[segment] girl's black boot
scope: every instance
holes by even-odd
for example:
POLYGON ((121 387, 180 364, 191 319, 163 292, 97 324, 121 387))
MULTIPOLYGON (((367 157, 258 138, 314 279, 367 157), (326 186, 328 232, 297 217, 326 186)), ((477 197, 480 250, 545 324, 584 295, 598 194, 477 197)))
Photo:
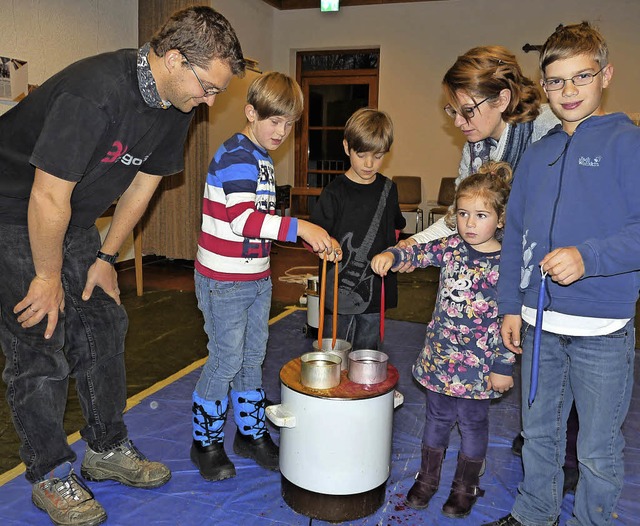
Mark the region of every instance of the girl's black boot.
POLYGON ((479 488, 479 479, 480 473, 483 467, 484 459, 471 459, 459 452, 457 466, 449 497, 443 506, 442 512, 445 516, 453 518, 462 518, 467 516, 470 512, 478 497, 484 495, 484 490, 479 488))
POLYGON ((424 509, 428 506, 429 502, 438 489, 441 473, 441 468, 446 449, 435 449, 427 447, 423 445, 420 471, 416 475, 415 482, 407 494, 405 501, 406 505, 414 509, 424 509))

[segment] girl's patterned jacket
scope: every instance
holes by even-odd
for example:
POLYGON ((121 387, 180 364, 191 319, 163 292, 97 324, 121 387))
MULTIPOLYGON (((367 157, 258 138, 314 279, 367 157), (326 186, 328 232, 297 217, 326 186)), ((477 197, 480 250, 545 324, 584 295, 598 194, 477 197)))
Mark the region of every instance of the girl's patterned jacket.
POLYGON ((436 266, 441 268, 436 306, 427 330, 424 347, 413 367, 414 377, 429 390, 455 397, 478 399, 497 398, 502 394, 487 389, 486 380, 490 372, 510 376, 516 356, 503 346, 500 334, 500 322, 498 318, 496 287, 499 275, 500 252, 480 253, 464 242, 457 233, 446 238, 401 249, 393 248, 388 249, 394 256, 394 266, 409 260, 416 267, 436 266))

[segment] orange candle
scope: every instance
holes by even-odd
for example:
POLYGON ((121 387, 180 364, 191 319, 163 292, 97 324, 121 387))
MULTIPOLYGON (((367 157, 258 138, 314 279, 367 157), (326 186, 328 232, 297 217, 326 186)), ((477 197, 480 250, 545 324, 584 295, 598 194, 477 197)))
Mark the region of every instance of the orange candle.
POLYGON ((338 277, 339 265, 338 261, 335 262, 334 287, 333 315, 332 318, 333 325, 332 340, 332 349, 334 349, 336 344, 337 336, 338 314, 338 277))
POLYGON ((327 266, 326 253, 322 265, 321 282, 319 304, 318 343, 318 349, 322 351, 322 345, 324 322, 325 301, 326 293, 326 282, 327 266))

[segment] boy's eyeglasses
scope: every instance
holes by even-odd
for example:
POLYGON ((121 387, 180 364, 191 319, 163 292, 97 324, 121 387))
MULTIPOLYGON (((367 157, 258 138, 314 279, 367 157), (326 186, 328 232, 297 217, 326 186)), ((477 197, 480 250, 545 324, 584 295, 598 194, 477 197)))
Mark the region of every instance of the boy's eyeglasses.
MULTIPOLYGON (((475 113, 475 109, 488 100, 493 97, 488 97, 473 105, 469 106, 462 106, 461 109, 462 115, 467 121, 474 117, 475 113)), ((458 113, 451 104, 447 104, 444 108, 444 110, 450 118, 454 119, 457 117, 458 113)))
POLYGON ((567 81, 571 81, 576 86, 585 86, 591 84, 596 76, 604 70, 604 65, 597 73, 584 72, 567 79, 555 78, 546 79, 542 81, 542 85, 546 88, 547 91, 556 91, 564 88, 567 81))
POLYGON ((226 90, 213 87, 211 88, 205 88, 202 82, 189 60, 184 53, 181 53, 187 64, 193 73, 204 92, 203 97, 208 97, 221 94, 226 90))

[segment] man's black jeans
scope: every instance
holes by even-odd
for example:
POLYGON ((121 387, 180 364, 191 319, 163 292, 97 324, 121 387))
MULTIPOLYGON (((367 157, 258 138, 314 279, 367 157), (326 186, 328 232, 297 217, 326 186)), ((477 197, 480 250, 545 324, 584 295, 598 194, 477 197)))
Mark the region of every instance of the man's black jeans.
POLYGON ((6 397, 11 409, 14 425, 21 441, 20 455, 26 466, 26 478, 33 483, 65 461, 74 461, 76 456, 68 444, 63 422, 70 376, 75 377, 79 401, 87 424, 80 432, 93 450, 101 451, 111 447, 128 437, 123 417, 126 400, 126 385, 124 355, 124 340, 128 325, 127 313, 99 287, 95 287, 91 298, 85 302, 80 298, 85 285, 88 268, 95 262, 95 255, 101 244, 97 228, 70 227, 65 237, 62 279, 65 295, 65 306, 51 340, 44 339, 47 316, 35 326, 27 329, 21 327, 13 310, 14 306, 25 297, 35 274, 27 226, 0 224, 0 345, 6 357, 3 379, 7 386, 6 397))

